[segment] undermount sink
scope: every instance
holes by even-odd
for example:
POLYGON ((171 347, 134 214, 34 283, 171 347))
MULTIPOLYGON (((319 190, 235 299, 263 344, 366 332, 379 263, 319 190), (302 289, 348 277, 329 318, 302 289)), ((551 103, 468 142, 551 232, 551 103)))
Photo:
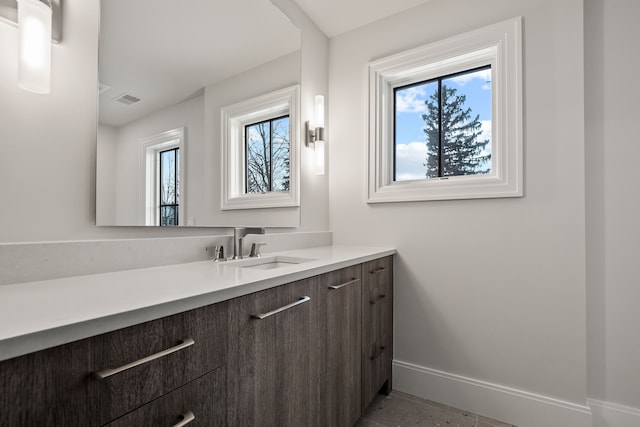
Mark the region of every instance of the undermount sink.
POLYGON ((314 259, 288 256, 281 256, 269 256, 247 259, 235 262, 233 264, 238 267, 259 270, 270 270, 280 268, 287 267, 311 261, 314 259))

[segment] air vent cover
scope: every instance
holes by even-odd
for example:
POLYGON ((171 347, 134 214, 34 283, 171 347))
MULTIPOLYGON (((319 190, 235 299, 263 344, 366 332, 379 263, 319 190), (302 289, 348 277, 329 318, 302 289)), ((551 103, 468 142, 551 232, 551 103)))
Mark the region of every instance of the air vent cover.
POLYGON ((131 105, 140 101, 140 98, 131 95, 126 93, 125 93, 113 99, 116 101, 126 105, 131 105))

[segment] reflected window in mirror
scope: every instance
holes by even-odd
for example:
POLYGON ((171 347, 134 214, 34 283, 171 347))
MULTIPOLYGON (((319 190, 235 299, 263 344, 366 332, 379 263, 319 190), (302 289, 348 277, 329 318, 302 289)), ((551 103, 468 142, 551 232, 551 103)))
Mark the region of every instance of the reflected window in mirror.
POLYGON ((160 204, 159 206, 160 226, 174 226, 179 225, 179 146, 171 149, 159 152, 160 162, 160 169, 159 192, 160 204))
POLYGON ((246 209, 299 206, 299 168, 298 164, 299 116, 299 89, 296 85, 222 108, 222 157, 223 161, 222 180, 222 210, 246 209))
POLYGON ((140 194, 144 195, 141 200, 142 214, 145 225, 166 226, 174 226, 181 225, 181 218, 185 218, 183 213, 184 195, 181 191, 180 183, 183 182, 184 132, 184 128, 178 128, 145 138, 140 141, 141 158, 143 162, 141 181, 141 190, 140 194))
POLYGON ((290 170, 289 165, 290 149, 289 145, 290 135, 290 123, 289 116, 287 115, 250 124, 245 127, 245 169, 246 193, 265 193, 273 191, 289 191, 290 181, 290 170))

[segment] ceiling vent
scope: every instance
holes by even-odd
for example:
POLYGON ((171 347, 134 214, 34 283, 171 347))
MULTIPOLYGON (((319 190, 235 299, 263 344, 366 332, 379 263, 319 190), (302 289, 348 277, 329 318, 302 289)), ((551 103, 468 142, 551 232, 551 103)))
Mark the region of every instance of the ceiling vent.
POLYGON ((127 105, 131 105, 140 101, 140 98, 138 98, 129 94, 125 93, 113 99, 114 101, 127 105))

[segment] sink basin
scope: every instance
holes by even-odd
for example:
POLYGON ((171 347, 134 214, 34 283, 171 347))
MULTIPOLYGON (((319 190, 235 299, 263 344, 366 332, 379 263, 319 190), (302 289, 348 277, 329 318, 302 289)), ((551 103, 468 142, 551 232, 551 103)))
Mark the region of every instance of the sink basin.
POLYGON ((311 261, 314 259, 288 256, 266 256, 264 257, 247 259, 235 262, 232 264, 238 267, 243 268, 259 270, 269 270, 288 267, 311 261))

